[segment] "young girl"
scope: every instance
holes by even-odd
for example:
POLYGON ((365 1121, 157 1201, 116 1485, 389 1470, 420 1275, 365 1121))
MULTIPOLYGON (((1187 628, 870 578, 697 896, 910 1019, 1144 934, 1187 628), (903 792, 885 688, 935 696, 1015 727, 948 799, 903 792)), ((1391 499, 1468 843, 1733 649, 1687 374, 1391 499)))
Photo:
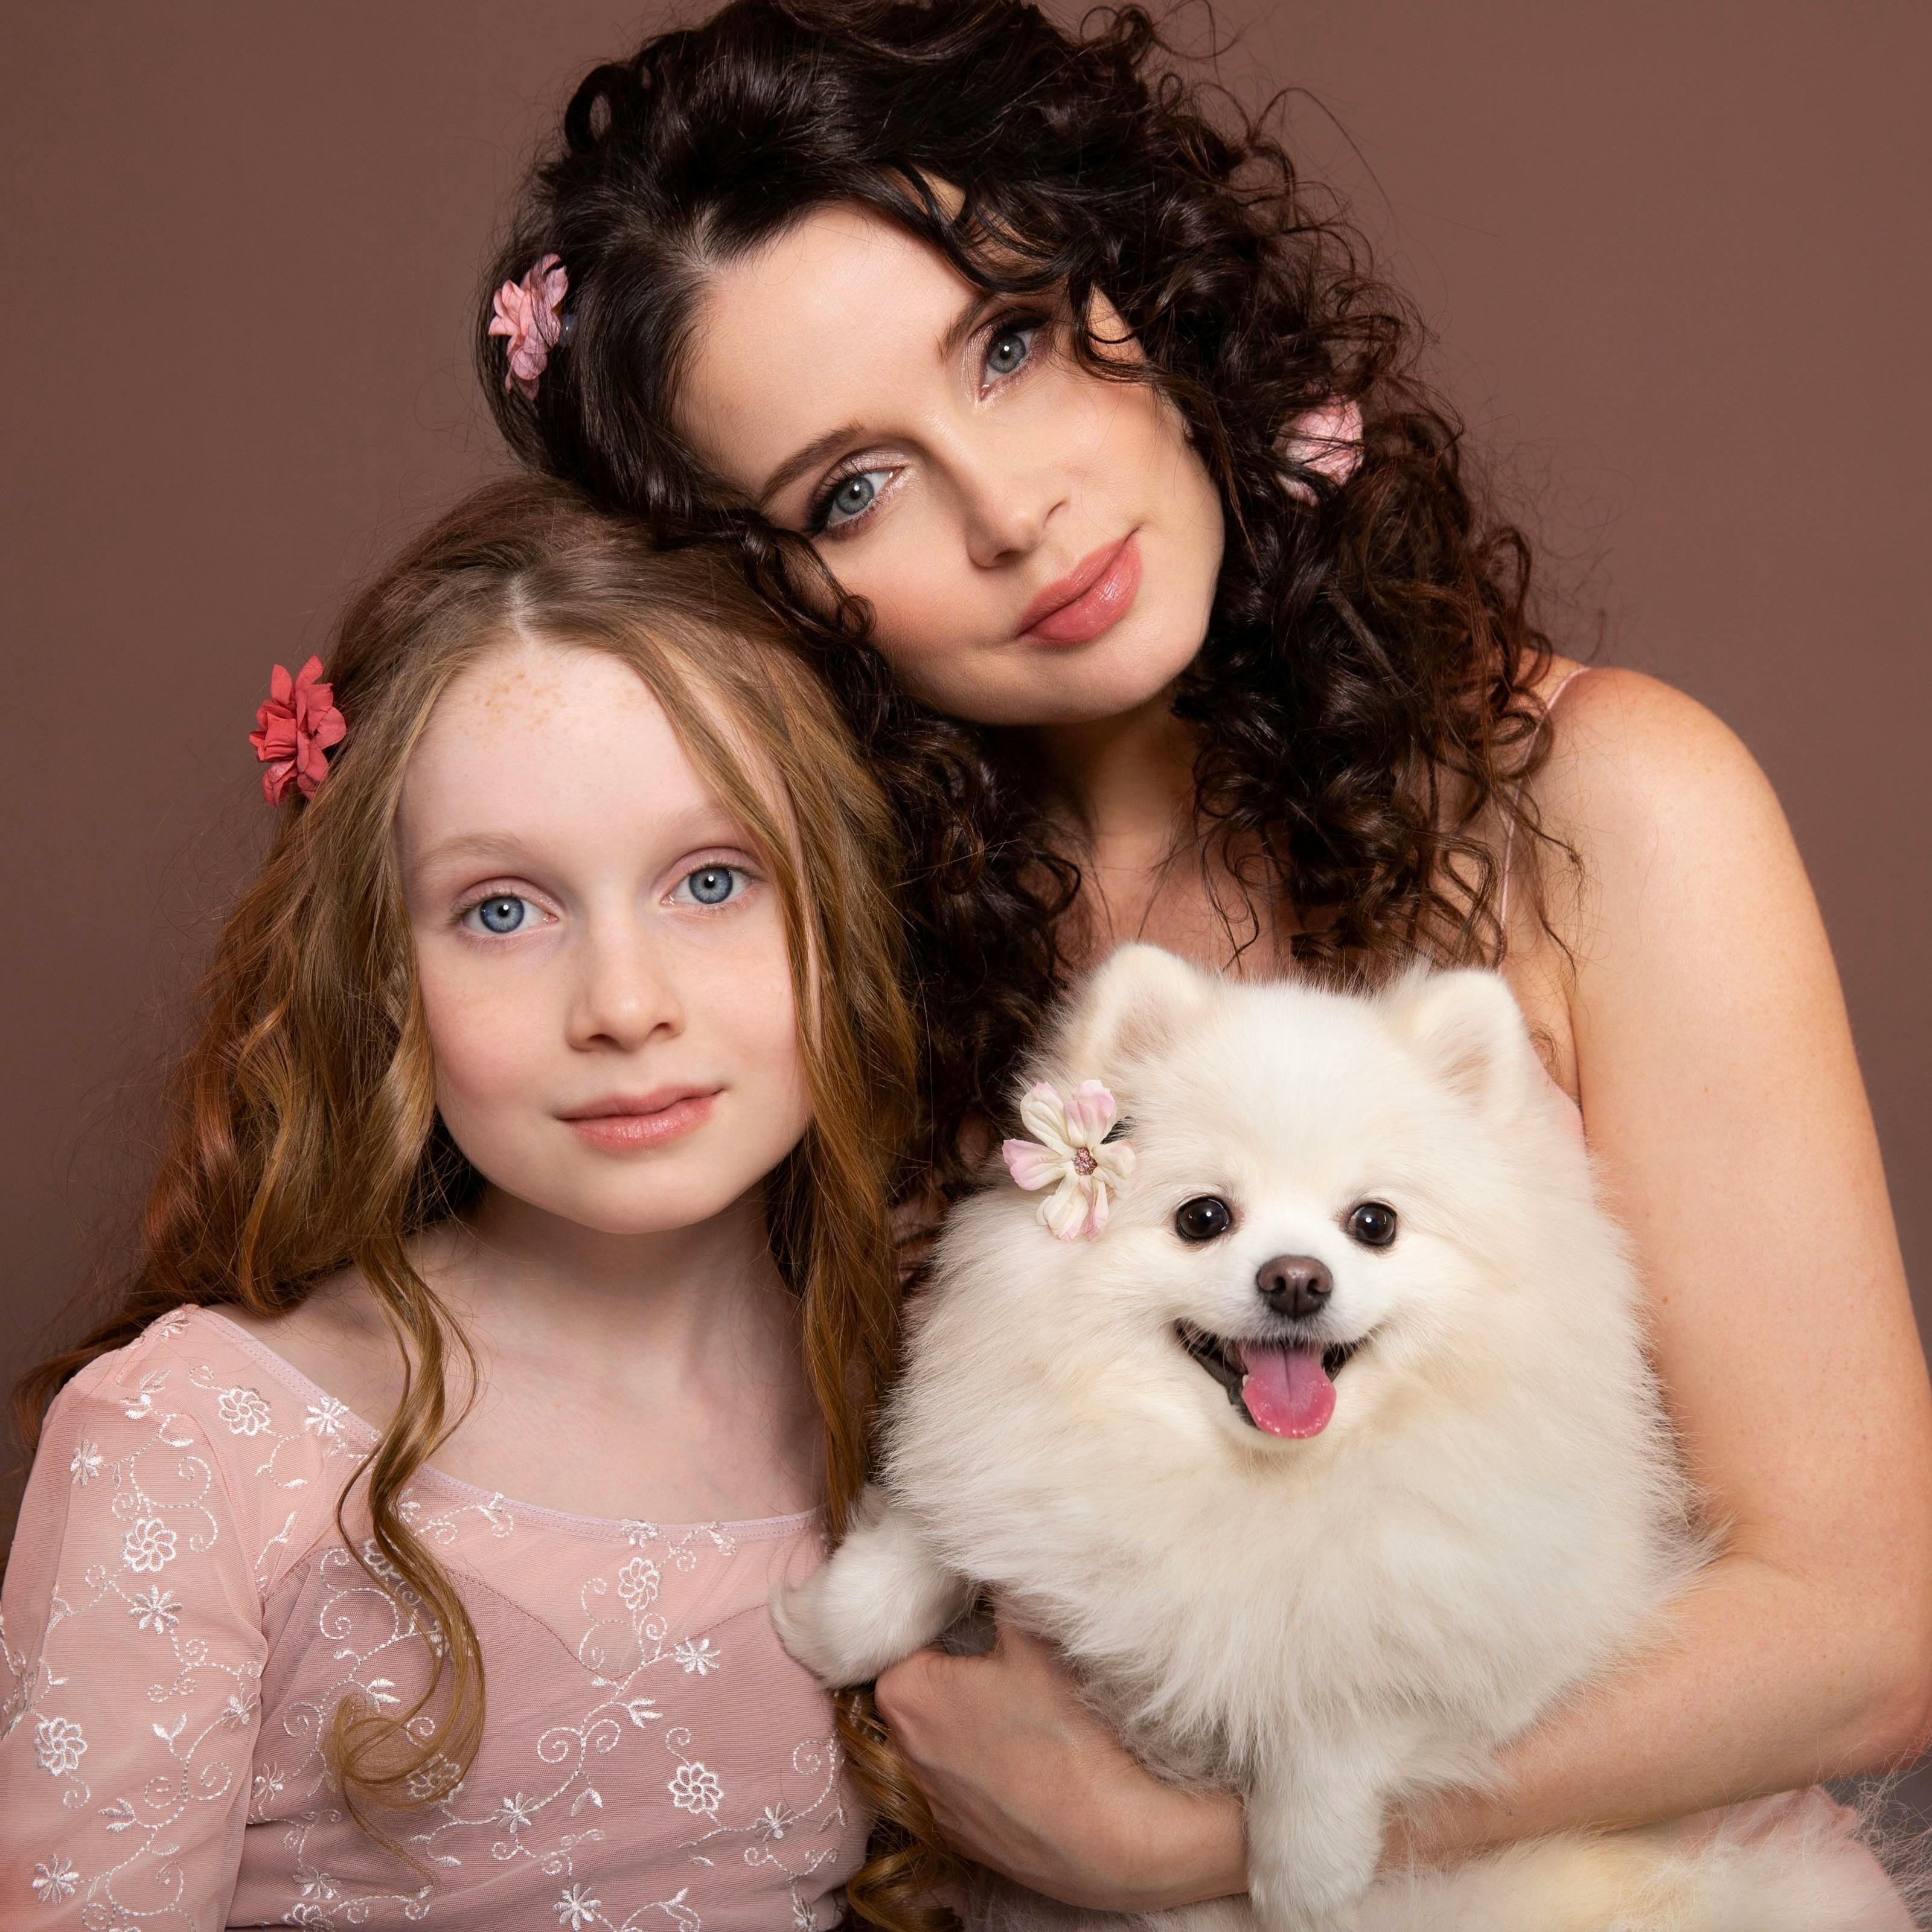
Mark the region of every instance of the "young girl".
MULTIPOLYGON (((1797 851, 1762 774, 1716 718, 1652 680, 1558 659, 1529 615, 1527 547, 1469 489, 1454 419, 1415 378, 1414 323, 1275 140, 1178 68, 1138 8, 1096 10, 1075 33, 1014 0, 742 0, 586 76, 518 207, 476 330, 487 388, 518 452, 677 535, 716 531, 741 544, 774 599, 816 634, 913 850, 905 896, 927 1032, 921 1061, 939 1173, 963 1176, 1057 984, 1116 939, 1144 936, 1234 971, 1388 975, 1415 954, 1502 964, 1582 1121, 1645 1266, 1658 1368, 1725 1546, 1656 1650, 1515 1747, 1507 1787, 1408 1820, 1410 1848, 1444 1857, 1551 1829, 1666 1820, 1906 1760, 1932 1736, 1932 1405, 1836 974, 1797 851)), ((1243 1888, 1240 1809, 1156 1785, 1093 1724, 1048 1656, 1012 1631, 990 1657, 912 1658, 880 1680, 879 1702, 953 1845, 1042 1890, 1106 1910, 1148 1909, 1243 1888)))
POLYGON ((860 1480, 867 1400, 892 1352, 897 1298, 887 1211, 909 1073, 886 815, 827 698, 759 604, 712 554, 658 554, 557 487, 532 481, 488 490, 440 521, 354 604, 328 666, 277 675, 254 737, 279 833, 219 942, 133 1284, 118 1312, 32 1380, 38 1452, 4 1586, 7 1718, 0 1737, 0 1917, 8 1924, 169 1928, 387 1923, 758 1931, 832 1925, 865 1842, 828 1704, 778 1648, 765 1607, 773 1582, 812 1565, 860 1480))

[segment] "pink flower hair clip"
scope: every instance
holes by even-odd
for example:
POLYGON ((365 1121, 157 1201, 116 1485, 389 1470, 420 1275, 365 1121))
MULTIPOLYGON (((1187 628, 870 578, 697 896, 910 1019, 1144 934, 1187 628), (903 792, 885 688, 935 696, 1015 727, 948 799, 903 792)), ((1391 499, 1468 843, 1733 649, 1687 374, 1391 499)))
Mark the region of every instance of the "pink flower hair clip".
POLYGON ((541 258, 518 283, 505 282, 495 293, 488 335, 508 339, 504 391, 516 388, 533 401, 550 353, 566 333, 560 308, 568 288, 568 274, 558 256, 552 253, 541 258))
POLYGON ((1058 1239, 1093 1238, 1105 1230, 1109 1214, 1109 1190, 1116 1196, 1124 1192, 1135 1169, 1136 1156, 1124 1139, 1109 1139, 1119 1119, 1117 1103, 1109 1089, 1096 1080, 1081 1084, 1066 1101, 1051 1084, 1037 1084, 1022 1099, 1022 1121, 1036 1138, 1006 1139, 1001 1146, 1004 1160, 1015 1182, 1030 1192, 1054 1186, 1055 1192, 1041 1204, 1038 1218, 1058 1239))
POLYGON ((268 768, 262 773, 262 794, 270 806, 280 805, 292 784, 304 799, 313 797, 328 769, 325 752, 344 737, 346 726, 342 714, 333 704, 332 686, 320 681, 322 669, 320 658, 312 656, 294 677, 280 663, 273 666, 270 698, 257 709, 256 728, 248 736, 259 760, 268 768))
MULTIPOLYGON (((1288 460, 1302 468, 1312 470, 1337 487, 1346 483, 1359 465, 1363 456, 1364 421, 1360 406, 1354 402, 1331 401, 1300 414, 1288 424, 1282 446, 1288 460)), ((1290 494, 1311 501, 1315 494, 1307 484, 1296 479, 1288 484, 1290 494)))

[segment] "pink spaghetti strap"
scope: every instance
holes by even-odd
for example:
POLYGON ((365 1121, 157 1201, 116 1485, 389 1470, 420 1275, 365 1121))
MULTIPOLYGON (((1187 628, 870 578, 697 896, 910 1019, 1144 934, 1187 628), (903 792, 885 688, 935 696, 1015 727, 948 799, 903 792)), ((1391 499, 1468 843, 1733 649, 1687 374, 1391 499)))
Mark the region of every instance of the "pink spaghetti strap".
MULTIPOLYGON (((1506 826, 1504 842, 1501 857, 1502 876, 1498 908, 1498 925, 1505 933, 1508 929, 1512 857, 1516 819, 1513 812, 1506 826)), ((1541 715, 1532 735, 1532 746, 1548 724, 1564 695, 1574 682, 1589 673, 1593 667, 1580 664, 1567 673, 1544 703, 1541 715)))

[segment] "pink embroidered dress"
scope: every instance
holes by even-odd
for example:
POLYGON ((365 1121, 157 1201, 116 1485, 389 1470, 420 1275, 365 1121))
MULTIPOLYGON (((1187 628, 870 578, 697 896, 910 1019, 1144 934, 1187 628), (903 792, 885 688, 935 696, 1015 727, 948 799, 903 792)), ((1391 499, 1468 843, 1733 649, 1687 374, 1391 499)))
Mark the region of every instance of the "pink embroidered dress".
POLYGON ((347 1820, 324 1768, 321 1740, 345 1692, 393 1708, 422 1684, 435 1633, 364 1572, 335 1527, 337 1499, 374 1432, 254 1338, 210 1310, 178 1310, 75 1378, 51 1409, 7 1572, 0 1633, 0 1925, 126 1932, 276 1925, 549 1928, 577 1932, 813 1932, 842 1922, 841 1886, 862 1861, 866 1822, 842 1786, 829 1701, 778 1646, 765 1606, 773 1582, 807 1574, 824 1554, 814 1516, 680 1526, 580 1518, 509 1501, 424 1469, 404 1498, 411 1522, 459 1580, 482 1646, 488 1712, 479 1753, 461 1784, 389 1822, 416 1867, 382 1850, 347 1820))

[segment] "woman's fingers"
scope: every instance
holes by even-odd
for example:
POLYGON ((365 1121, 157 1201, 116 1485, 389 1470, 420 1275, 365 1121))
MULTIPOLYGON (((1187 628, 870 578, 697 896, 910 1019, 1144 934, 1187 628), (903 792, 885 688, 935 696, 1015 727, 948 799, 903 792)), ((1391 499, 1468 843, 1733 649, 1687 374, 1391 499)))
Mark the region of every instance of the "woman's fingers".
POLYGON ((878 1708, 928 1800, 938 1827, 951 1850, 1043 1893, 1078 1905, 1112 1911, 1154 1910, 1242 1888, 1244 1850, 1239 1804, 1232 1798, 1180 1792, 1150 1777, 1084 1701, 1059 1654, 1028 1633, 1001 1623, 993 1651, 974 1658, 922 1650, 882 1674, 875 1688, 878 1708))

